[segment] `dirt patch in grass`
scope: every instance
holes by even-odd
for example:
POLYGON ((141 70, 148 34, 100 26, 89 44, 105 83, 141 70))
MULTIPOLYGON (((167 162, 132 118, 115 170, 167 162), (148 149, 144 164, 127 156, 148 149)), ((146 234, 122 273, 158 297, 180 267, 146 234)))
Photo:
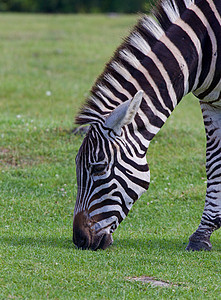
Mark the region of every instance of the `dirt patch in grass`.
POLYGON ((155 279, 155 278, 147 276, 142 276, 138 277, 128 277, 127 279, 131 281, 139 281, 144 283, 148 283, 154 286, 164 287, 168 287, 177 286, 177 285, 164 281, 155 279))
POLYGON ((30 166, 41 163, 44 161, 43 157, 35 157, 35 158, 23 155, 18 154, 17 151, 13 150, 9 148, 1 148, 0 146, 0 167, 3 166, 22 167, 26 166, 30 166))

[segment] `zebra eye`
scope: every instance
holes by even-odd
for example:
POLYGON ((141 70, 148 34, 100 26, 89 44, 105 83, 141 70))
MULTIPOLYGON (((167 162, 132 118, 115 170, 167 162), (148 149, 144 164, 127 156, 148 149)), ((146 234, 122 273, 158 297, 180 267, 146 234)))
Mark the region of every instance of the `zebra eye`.
POLYGON ((97 175, 101 174, 105 171, 107 164, 107 163, 103 164, 97 164, 92 166, 91 171, 92 174, 97 175))

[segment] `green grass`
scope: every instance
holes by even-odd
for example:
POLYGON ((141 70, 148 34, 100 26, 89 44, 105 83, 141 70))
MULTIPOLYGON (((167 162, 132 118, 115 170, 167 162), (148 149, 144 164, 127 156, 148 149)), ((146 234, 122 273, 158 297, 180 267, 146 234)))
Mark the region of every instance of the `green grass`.
POLYGON ((209 252, 185 252, 188 238, 199 224, 203 210, 206 186, 205 181, 205 137, 199 102, 190 95, 185 98, 153 141, 147 155, 150 166, 152 183, 149 190, 134 206, 129 215, 114 234, 114 244, 108 250, 95 252, 76 250, 72 242, 72 217, 77 190, 74 159, 83 138, 69 133, 73 126, 74 116, 81 105, 96 77, 101 71, 116 47, 135 22, 136 16, 122 16, 115 18, 98 15, 69 15, 63 16, 2 14, 0 26, 1 43, 0 72, 0 209, 0 299, 221 299, 220 231, 215 232, 212 237, 213 250, 209 252), (150 276, 171 283, 170 287, 157 287, 127 279, 128 277, 150 276), (47 96, 46 91, 51 91, 51 96, 47 96))

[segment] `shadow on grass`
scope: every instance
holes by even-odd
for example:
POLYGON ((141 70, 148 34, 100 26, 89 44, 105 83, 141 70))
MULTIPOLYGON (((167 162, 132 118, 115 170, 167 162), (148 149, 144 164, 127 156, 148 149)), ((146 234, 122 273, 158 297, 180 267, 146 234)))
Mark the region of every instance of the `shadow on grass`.
MULTIPOLYGON (((69 249, 77 250, 72 241, 72 240, 65 237, 54 237, 50 236, 46 237, 35 237, 14 235, 13 237, 9 236, 4 236, 0 237, 0 244, 6 244, 7 246, 18 247, 22 246, 29 247, 34 247, 45 248, 49 247, 69 249)), ((113 245, 111 247, 113 250, 117 248, 120 249, 136 249, 136 250, 148 248, 151 249, 170 249, 183 250, 187 246, 187 242, 185 243, 180 239, 164 239, 160 237, 155 237, 154 239, 148 240, 137 238, 115 238, 113 245)))
POLYGON ((46 248, 49 247, 59 248, 70 249, 76 249, 71 239, 70 239, 63 237, 54 237, 48 236, 50 237, 32 237, 18 236, 19 235, 11 237, 5 236, 0 237, 0 244, 6 244, 9 246, 19 247, 21 246, 46 248))
MULTIPOLYGON (((115 238, 114 243, 112 246, 114 248, 124 248, 130 251, 133 249, 144 251, 142 250, 147 249, 150 251, 153 250, 159 250, 157 251, 165 250, 173 252, 173 251, 188 252, 185 250, 188 244, 189 240, 188 238, 183 237, 169 238, 165 238, 157 236, 155 237, 151 237, 151 239, 130 238, 130 239, 123 238, 119 239, 120 238, 115 238)), ((218 240, 212 240, 212 252, 221 252, 221 248, 220 241, 218 240)))
POLYGON ((185 250, 186 247, 188 243, 188 240, 184 241, 186 240, 179 238, 169 238, 155 237, 151 237, 151 239, 145 240, 147 239, 133 238, 127 239, 121 238, 123 239, 118 239, 116 238, 112 247, 121 247, 129 250, 130 249, 142 250, 145 249, 151 249, 155 250, 168 249, 181 251, 185 250))
MULTIPOLYGON (((185 249, 188 243, 188 239, 182 238, 171 238, 155 237, 151 237, 151 239, 131 238, 115 238, 112 246, 111 247, 112 251, 119 249, 124 249, 130 251, 133 249, 138 251, 146 249, 150 251, 153 250, 166 250, 186 252, 185 249)), ((6 244, 7 246, 22 247, 20 246, 30 247, 47 248, 47 247, 68 249, 78 250, 73 243, 72 240, 65 237, 34 237, 16 236, 10 237, 6 236, 2 236, 0 239, 0 244, 6 244)), ((213 245, 212 252, 221 252, 221 245, 217 240, 212 242, 213 245)))

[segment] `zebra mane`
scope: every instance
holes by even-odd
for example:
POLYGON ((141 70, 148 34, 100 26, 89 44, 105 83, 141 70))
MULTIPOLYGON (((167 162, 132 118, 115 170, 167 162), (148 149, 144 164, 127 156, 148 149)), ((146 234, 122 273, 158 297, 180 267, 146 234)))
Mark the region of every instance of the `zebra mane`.
POLYGON ((103 122, 108 114, 121 103, 132 97, 136 92, 131 88, 131 93, 123 91, 123 89, 119 82, 124 81, 128 81, 128 85, 130 85, 129 79, 131 75, 124 66, 128 64, 136 68, 137 66, 137 57, 133 54, 135 49, 147 55, 155 44, 187 9, 196 1, 194 0, 160 0, 159 2, 153 10, 150 16, 146 15, 142 16, 129 35, 115 52, 114 55, 107 64, 102 74, 97 79, 93 86, 89 97, 77 116, 74 123, 81 125, 103 122))

